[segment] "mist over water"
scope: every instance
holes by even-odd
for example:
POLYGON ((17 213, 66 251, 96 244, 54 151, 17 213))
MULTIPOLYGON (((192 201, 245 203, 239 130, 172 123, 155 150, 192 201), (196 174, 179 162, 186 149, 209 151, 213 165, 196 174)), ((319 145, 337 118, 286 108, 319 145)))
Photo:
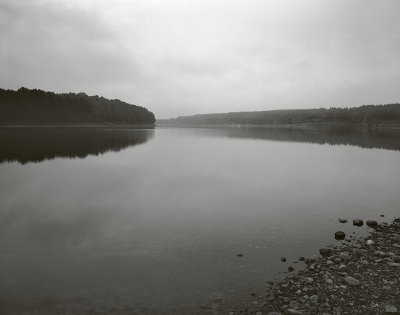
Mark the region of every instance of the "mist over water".
POLYGON ((71 314, 80 309, 87 312, 146 313, 201 312, 200 306, 218 298, 229 301, 247 299, 253 291, 262 292, 269 280, 282 277, 289 264, 299 269, 300 264, 292 264, 300 256, 310 257, 316 254, 319 247, 329 244, 340 244, 333 237, 335 231, 364 233, 367 227, 357 228, 336 222, 339 217, 390 221, 398 212, 400 194, 399 139, 389 134, 355 135, 323 135, 281 130, 227 128, 134 130, 96 129, 76 132, 72 129, 0 129, 0 137, 6 148, 0 151, 0 248, 2 255, 0 263, 0 311, 9 314, 38 310, 50 313, 71 314), (288 263, 279 262, 282 255, 288 258, 288 263))

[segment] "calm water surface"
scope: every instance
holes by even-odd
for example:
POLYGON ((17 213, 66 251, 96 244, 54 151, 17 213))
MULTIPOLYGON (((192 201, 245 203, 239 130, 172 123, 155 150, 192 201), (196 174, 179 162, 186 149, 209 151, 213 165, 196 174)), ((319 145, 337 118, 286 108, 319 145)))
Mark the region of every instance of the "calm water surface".
POLYGON ((88 313, 190 313, 201 312, 200 306, 219 299, 230 301, 249 298, 253 291, 261 295, 268 281, 282 277, 290 264, 299 269, 301 265, 292 263, 300 256, 312 257, 324 245, 338 243, 333 238, 334 231, 365 233, 366 228, 357 228, 336 222, 338 217, 382 220, 389 221, 400 212, 400 138, 385 139, 381 137, 363 138, 358 143, 363 147, 340 144, 358 142, 344 140, 342 136, 325 140, 316 135, 308 136, 287 131, 283 132, 251 129, 73 129, 36 128, 32 129, 0 129, 0 253, 0 311, 7 314, 34 313, 65 314, 88 313), (280 263, 280 256, 288 257, 288 263, 280 263))

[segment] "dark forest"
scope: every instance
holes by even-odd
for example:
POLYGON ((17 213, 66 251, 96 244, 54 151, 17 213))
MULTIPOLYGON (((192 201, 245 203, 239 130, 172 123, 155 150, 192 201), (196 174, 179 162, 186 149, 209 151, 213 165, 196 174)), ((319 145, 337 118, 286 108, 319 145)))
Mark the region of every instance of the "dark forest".
POLYGON ((20 88, 17 91, 0 89, 0 125, 64 125, 87 124, 112 124, 135 125, 153 125, 155 121, 154 114, 145 108, 138 106, 129 104, 116 99, 111 100, 97 96, 89 96, 84 93, 68 93, 58 94, 35 89, 20 88))

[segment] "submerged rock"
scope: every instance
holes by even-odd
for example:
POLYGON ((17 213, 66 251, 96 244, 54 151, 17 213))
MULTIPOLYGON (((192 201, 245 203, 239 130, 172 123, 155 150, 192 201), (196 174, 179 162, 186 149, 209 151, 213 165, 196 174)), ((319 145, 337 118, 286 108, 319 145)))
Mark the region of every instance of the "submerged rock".
POLYGON ((346 233, 342 231, 339 231, 335 232, 335 239, 337 240, 341 240, 345 239, 346 234, 344 234, 346 233))
POLYGON ((356 226, 363 226, 363 221, 360 219, 354 219, 353 221, 353 225, 356 226))
POLYGON ((320 255, 326 257, 331 255, 332 253, 332 249, 325 247, 320 249, 319 250, 320 255))

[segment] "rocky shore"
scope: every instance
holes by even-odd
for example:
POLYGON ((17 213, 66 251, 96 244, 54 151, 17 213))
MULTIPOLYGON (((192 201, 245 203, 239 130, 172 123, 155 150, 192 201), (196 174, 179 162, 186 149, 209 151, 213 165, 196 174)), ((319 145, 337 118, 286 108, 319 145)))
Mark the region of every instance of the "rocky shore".
MULTIPOLYGON (((366 225, 372 229, 368 237, 356 237, 355 234, 346 236, 344 232, 338 231, 335 235, 336 239, 344 239, 340 246, 333 246, 320 249, 320 257, 312 259, 299 258, 307 264, 305 269, 288 275, 285 279, 271 283, 265 294, 251 304, 239 310, 226 312, 231 315, 241 314, 272 315, 297 314, 315 314, 330 315, 353 314, 399 314, 400 308, 400 217, 391 223, 385 223, 379 224, 375 221, 367 221, 366 225)), ((359 226, 365 223, 361 220, 354 220, 352 225, 359 226)), ((347 224, 347 220, 338 219, 340 223, 347 224)), ((290 265, 287 270, 292 270, 290 265)))

